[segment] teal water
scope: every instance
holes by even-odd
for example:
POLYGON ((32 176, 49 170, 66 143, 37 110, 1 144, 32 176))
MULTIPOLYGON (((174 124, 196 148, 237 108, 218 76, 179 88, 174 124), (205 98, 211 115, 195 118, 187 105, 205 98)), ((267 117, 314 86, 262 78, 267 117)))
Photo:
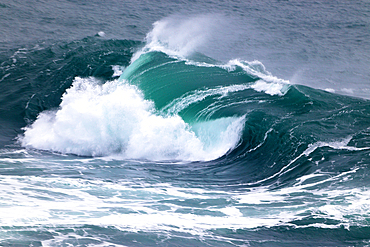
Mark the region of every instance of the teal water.
POLYGON ((349 4, 340 1, 334 2, 294 3, 289 1, 236 3, 219 2, 163 3, 74 2, 70 1, 25 4, 9 1, 0 4, 3 37, 0 58, 0 191, 0 246, 368 246, 370 239, 369 217, 370 103, 368 99, 369 77, 367 68, 368 48, 369 6, 364 0, 349 4), (21 27, 20 31, 13 32, 14 27, 21 27), (209 14, 201 14, 205 8, 209 14))

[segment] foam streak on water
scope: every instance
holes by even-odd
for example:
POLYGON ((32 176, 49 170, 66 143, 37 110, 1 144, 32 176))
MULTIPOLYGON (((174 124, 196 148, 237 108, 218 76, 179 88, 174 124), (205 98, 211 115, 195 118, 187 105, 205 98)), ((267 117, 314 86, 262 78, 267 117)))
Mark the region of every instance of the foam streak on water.
MULTIPOLYGON (((41 225, 45 227, 60 226, 94 225, 99 226, 113 226, 124 231, 134 232, 141 231, 161 231, 167 232, 174 231, 199 235, 212 234, 208 231, 215 229, 247 229, 265 226, 270 227, 282 225, 293 225, 297 222, 308 217, 332 219, 332 222, 313 221, 312 225, 296 225, 301 227, 337 228, 343 226, 347 227, 359 224, 363 220, 368 219, 367 211, 370 207, 369 190, 365 189, 327 189, 323 186, 318 190, 318 185, 335 182, 340 183, 354 176, 358 170, 355 170, 331 177, 319 172, 296 180, 295 186, 272 190, 267 187, 260 187, 249 190, 233 191, 225 190, 215 187, 179 186, 169 183, 148 183, 144 181, 120 179, 114 182, 100 179, 89 180, 78 178, 67 178, 26 176, 0 176, 0 187, 2 191, 2 209, 0 213, 2 227, 20 227, 41 225), (318 184, 316 179, 321 179, 318 184)), ((93 159, 84 161, 80 159, 83 163, 77 164, 75 159, 69 169, 80 169, 84 167, 83 173, 88 173, 94 163, 98 161, 93 159)), ((24 164, 31 168, 36 160, 32 161, 23 160, 24 164)), ((53 160, 68 167, 68 160, 53 160)), ((53 166, 51 159, 49 165, 53 166)), ((113 167, 114 161, 109 165, 113 167)))

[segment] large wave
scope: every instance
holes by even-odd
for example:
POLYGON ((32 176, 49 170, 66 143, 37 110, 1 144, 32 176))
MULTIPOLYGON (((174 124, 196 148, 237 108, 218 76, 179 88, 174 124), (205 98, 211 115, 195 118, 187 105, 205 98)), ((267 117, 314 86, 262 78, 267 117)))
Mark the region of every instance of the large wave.
MULTIPOLYGON (((147 35, 145 46, 133 55, 130 65, 125 69, 119 79, 111 81, 102 81, 94 77, 84 78, 77 77, 70 88, 64 93, 59 109, 41 112, 34 123, 24 128, 24 136, 20 137, 21 144, 26 147, 87 156, 99 156, 116 155, 122 158, 160 160, 211 160, 220 157, 236 147, 240 142, 245 122, 245 112, 232 112, 224 114, 216 114, 219 109, 228 107, 219 98, 231 99, 229 93, 252 89, 272 95, 283 95, 288 89, 286 81, 274 77, 266 71, 263 65, 257 61, 251 62, 235 60, 222 64, 197 52, 197 48, 204 44, 211 33, 214 26, 207 15, 178 21, 166 19, 155 23, 152 31, 147 35)), ((114 67, 115 71, 120 70, 114 67)))
MULTIPOLYGON (((337 95, 289 83, 270 74, 260 62, 234 59, 225 63, 219 62, 198 52, 198 48, 204 43, 209 35, 204 36, 201 27, 209 28, 206 24, 195 25, 195 30, 191 30, 191 21, 199 24, 208 21, 201 18, 172 22, 170 18, 155 23, 142 48, 135 53, 127 67, 114 67, 116 79, 112 80, 99 79, 95 77, 75 78, 70 88, 65 91, 58 108, 41 112, 33 123, 24 128, 24 133, 19 139, 22 146, 32 148, 86 156, 112 156, 119 159, 137 159, 161 161, 211 161, 222 157, 233 176, 249 186, 256 186, 277 183, 290 183, 292 179, 318 171, 335 171, 327 157, 319 153, 326 149, 331 149, 330 157, 336 159, 348 152, 366 152, 368 146, 361 134, 369 127, 366 123, 368 102, 337 95), (332 143, 341 143, 346 140, 345 148, 338 148, 332 143), (175 37, 176 31, 181 33, 185 40, 175 37), (195 34, 200 34, 202 38, 196 39, 195 34)), ((343 171, 350 171, 353 164, 349 161, 340 163, 343 171)))

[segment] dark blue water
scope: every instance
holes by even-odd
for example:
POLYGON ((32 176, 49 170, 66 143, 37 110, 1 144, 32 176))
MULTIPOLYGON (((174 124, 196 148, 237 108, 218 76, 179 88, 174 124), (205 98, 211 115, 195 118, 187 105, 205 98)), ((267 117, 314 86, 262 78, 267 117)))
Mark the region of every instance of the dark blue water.
POLYGON ((270 1, 233 2, 223 1, 124 2, 116 1, 2 1, 0 7, 0 229, 0 246, 367 246, 370 241, 369 207, 370 119, 370 38, 370 3, 366 1, 312 1, 308 2, 270 1))

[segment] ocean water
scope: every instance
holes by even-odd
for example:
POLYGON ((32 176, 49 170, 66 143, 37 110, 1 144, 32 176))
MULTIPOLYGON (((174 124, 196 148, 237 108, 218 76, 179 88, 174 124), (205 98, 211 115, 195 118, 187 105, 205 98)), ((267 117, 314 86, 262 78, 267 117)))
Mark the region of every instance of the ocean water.
POLYGON ((1 0, 0 8, 0 246, 366 246, 370 243, 370 1, 358 1, 213 1, 71 1, 1 0))

